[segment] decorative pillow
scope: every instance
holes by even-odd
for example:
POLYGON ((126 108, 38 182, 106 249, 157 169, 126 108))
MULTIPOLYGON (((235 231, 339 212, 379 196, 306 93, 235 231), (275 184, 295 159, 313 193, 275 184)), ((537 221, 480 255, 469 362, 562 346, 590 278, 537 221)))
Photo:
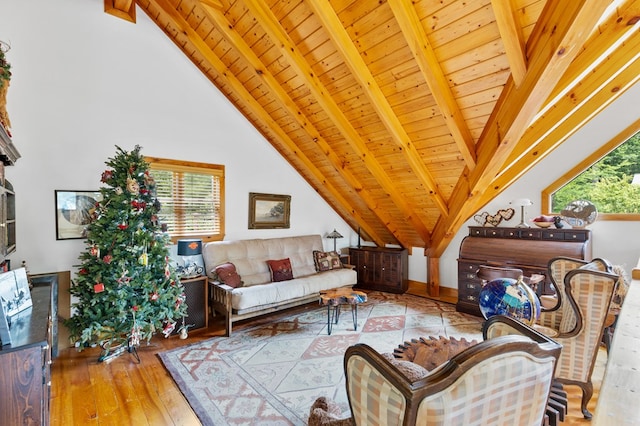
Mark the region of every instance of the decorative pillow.
POLYGON ((242 283, 240 275, 237 273, 235 265, 232 263, 229 262, 222 264, 215 267, 215 272, 220 282, 234 288, 241 287, 242 283))
POLYGON ((293 279, 293 273, 289 257, 284 259, 276 260, 267 260, 271 275, 271 281, 274 282, 284 281, 293 279))
POLYGON ((318 250, 314 250, 313 253, 315 266, 317 271, 319 272, 342 268, 342 263, 341 263, 339 254, 335 251, 324 252, 318 250))
POLYGON ((387 360, 403 374, 410 382, 414 382, 423 378, 429 375, 429 371, 425 368, 418 364, 409 361, 396 359, 393 354, 387 353, 383 353, 382 356, 387 360))

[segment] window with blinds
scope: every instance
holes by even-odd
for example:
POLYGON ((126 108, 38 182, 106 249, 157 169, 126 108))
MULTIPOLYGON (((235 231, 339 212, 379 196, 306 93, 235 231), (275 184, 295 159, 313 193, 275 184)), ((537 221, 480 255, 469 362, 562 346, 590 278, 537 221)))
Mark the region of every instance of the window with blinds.
POLYGON ((161 206, 159 217, 162 223, 167 225, 169 233, 173 240, 186 237, 190 238, 199 237, 204 241, 219 240, 223 238, 224 230, 224 166, 145 157, 150 166, 150 172, 156 182, 156 194, 161 206))

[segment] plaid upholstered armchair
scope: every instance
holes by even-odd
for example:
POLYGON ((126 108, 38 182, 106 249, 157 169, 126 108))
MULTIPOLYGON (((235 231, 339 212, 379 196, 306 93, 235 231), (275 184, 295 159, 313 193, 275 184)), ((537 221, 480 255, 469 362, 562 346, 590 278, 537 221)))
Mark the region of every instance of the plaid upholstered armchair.
POLYGON ((585 418, 592 418, 586 406, 594 393, 591 377, 597 356, 598 349, 601 342, 615 287, 620 277, 612 271, 612 267, 606 260, 598 259, 588 262, 559 256, 549 261, 549 271, 558 291, 558 303, 556 308, 541 313, 538 323, 553 330, 554 339, 563 346, 556 373, 556 380, 560 383, 579 386, 582 390, 581 410, 585 418))
MULTIPOLYGON (((365 344, 359 344, 349 347, 344 358, 347 392, 352 415, 351 422, 357 425, 515 425, 543 425, 548 396, 561 346, 547 337, 524 325, 519 325, 525 332, 526 336, 509 335, 492 338, 471 346, 430 372, 425 372, 422 377, 412 382, 401 367, 365 344)), ((502 321, 515 322, 508 317, 494 317, 487 327, 494 323, 502 321)))

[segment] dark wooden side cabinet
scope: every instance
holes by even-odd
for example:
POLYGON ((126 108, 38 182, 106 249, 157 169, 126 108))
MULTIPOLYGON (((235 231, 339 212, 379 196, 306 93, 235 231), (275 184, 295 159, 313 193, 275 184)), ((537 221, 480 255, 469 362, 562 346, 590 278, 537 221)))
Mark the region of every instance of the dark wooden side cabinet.
MULTIPOLYGON (((208 279, 205 275, 193 278, 181 278, 182 285, 183 283, 187 306, 187 315, 184 320, 186 324, 190 326, 190 330, 192 329, 207 328, 209 315, 208 308, 208 279)), ((179 325, 174 332, 178 333, 179 325)))
POLYGON ((359 248, 350 248, 349 251, 351 264, 355 266, 358 277, 357 287, 359 288, 389 292, 398 293, 403 293, 407 291, 408 287, 408 254, 406 249, 374 247, 363 247, 359 248))
POLYGON ((540 274, 545 276, 545 280, 536 289, 539 294, 548 294, 553 292, 551 279, 548 275, 547 266, 550 259, 557 256, 565 256, 585 260, 592 260, 591 231, 584 229, 562 229, 482 227, 470 227, 468 236, 463 239, 460 248, 458 262, 458 301, 456 305, 457 311, 481 316, 478 304, 478 297, 483 283, 476 276, 479 265, 486 265, 518 268, 523 270, 524 275, 540 274))
POLYGON ((35 283, 31 293, 33 306, 19 313, 12 318, 10 327, 11 345, 2 345, 0 349, 0 425, 49 425, 49 408, 51 381, 52 348, 56 339, 54 325, 56 314, 55 294, 57 290, 57 278, 53 276, 48 279, 42 279, 35 283))

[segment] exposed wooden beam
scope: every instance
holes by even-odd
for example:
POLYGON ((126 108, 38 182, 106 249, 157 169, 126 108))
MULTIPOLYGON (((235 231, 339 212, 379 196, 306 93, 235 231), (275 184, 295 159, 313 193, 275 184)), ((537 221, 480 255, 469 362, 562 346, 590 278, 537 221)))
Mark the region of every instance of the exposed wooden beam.
POLYGON ((136 23, 136 4, 134 0, 104 0, 104 12, 130 22, 136 23))
POLYGON ((454 140, 466 165, 470 169, 475 168, 476 162, 475 144, 472 136, 451 90, 447 79, 437 58, 422 24, 419 19, 411 0, 402 0, 398 1, 392 1, 388 3, 391 8, 409 47, 423 74, 429 88, 439 108, 447 126, 454 140))
MULTIPOLYGON (((287 134, 262 107, 233 74, 228 72, 228 68, 218 57, 201 37, 192 28, 183 16, 166 0, 149 0, 148 4, 152 4, 168 16, 176 27, 203 56, 211 67, 215 68, 220 78, 224 78, 229 85, 247 106, 270 131, 286 144, 288 151, 283 154, 291 158, 297 158, 304 166, 320 183, 319 187, 324 187, 338 203, 344 207, 349 208, 349 203, 338 190, 325 180, 324 176, 310 159, 298 150, 295 143, 287 134)), ((355 217, 349 218, 349 221, 356 220, 365 232, 377 242, 384 244, 382 239, 357 213, 355 209, 351 208, 355 217)))
POLYGON ((223 10, 223 5, 221 1, 217 0, 199 0, 202 4, 213 8, 219 10, 223 10))
MULTIPOLYGON (((340 131, 344 139, 358 156, 383 189, 402 212, 406 220, 411 223, 424 241, 429 241, 430 233, 418 214, 412 210, 405 197, 396 190, 396 186, 376 159, 374 155, 367 147, 364 141, 337 104, 335 100, 329 95, 329 91, 322 83, 290 38, 266 4, 259 0, 246 0, 244 3, 275 45, 286 59, 288 64, 295 69, 298 75, 304 77, 307 86, 326 113, 331 117, 334 124, 340 131)), ((404 246, 408 241, 400 241, 404 246)))
POLYGON ((519 86, 522 82, 527 69, 527 60, 525 54, 525 45, 524 38, 514 11, 513 0, 491 0, 492 7, 496 20, 497 24, 510 66, 512 78, 516 86, 519 86))
POLYGON ((527 155, 521 156, 511 164, 509 168, 496 179, 481 199, 485 204, 535 166, 594 117, 612 103, 627 90, 640 81, 640 52, 640 43, 636 42, 632 44, 637 56, 632 64, 623 64, 612 77, 597 73, 588 81, 584 81, 571 92, 571 96, 563 98, 542 121, 533 126, 523 137, 522 141, 530 141, 533 149, 527 149, 527 155))
MULTIPOLYGON (((327 158, 333 166, 335 171, 355 190, 367 205, 370 210, 375 213, 383 223, 391 223, 392 219, 384 209, 380 208, 375 200, 352 173, 344 167, 342 159, 336 154, 329 144, 322 136, 320 131, 313 125, 312 121, 295 103, 286 92, 282 86, 235 29, 220 10, 205 5, 204 8, 209 18, 215 23, 216 27, 254 69, 259 70, 255 75, 264 81, 267 86, 283 108, 288 112, 289 116, 297 122, 300 127, 305 129, 311 140, 315 141, 318 148, 327 158)), ((370 227, 365 227, 368 234, 372 235, 375 242, 380 245, 384 245, 381 238, 374 232, 370 231, 370 227)), ((399 241, 407 240, 398 231, 389 229, 399 241)), ((352 205, 343 203, 342 207, 348 211, 356 211, 352 205)), ((329 181, 325 175, 323 181, 329 181)))
POLYGON ((429 249, 429 255, 439 257, 452 239, 454 234, 475 211, 476 201, 489 186, 547 98, 575 57, 603 14, 610 1, 602 0, 575 0, 569 3, 563 2, 548 2, 545 7, 532 34, 530 42, 529 68, 521 85, 516 88, 512 78, 507 82, 494 111, 483 131, 478 144, 478 164, 474 170, 466 172, 460 179, 449 204, 451 215, 438 221, 433 239, 434 244, 429 249))
POLYGON ((478 208, 485 204, 522 176, 596 115, 609 105, 637 81, 640 77, 640 22, 637 18, 640 14, 640 3, 629 1, 618 9, 587 41, 584 48, 572 63, 550 96, 549 100, 535 122, 529 126, 498 175, 481 198, 478 208))
MULTIPOLYGON (((402 148, 402 152, 411 168, 422 184, 428 190, 427 194, 431 197, 444 216, 448 215, 448 208, 446 202, 443 198, 434 179, 422 160, 410 138, 369 69, 331 6, 320 0, 308 0, 308 4, 322 23, 329 36, 332 40, 336 49, 340 52, 347 65, 363 89, 378 116, 391 135, 395 143, 402 148)), ((416 211, 415 207, 411 206, 412 210, 416 211)))

